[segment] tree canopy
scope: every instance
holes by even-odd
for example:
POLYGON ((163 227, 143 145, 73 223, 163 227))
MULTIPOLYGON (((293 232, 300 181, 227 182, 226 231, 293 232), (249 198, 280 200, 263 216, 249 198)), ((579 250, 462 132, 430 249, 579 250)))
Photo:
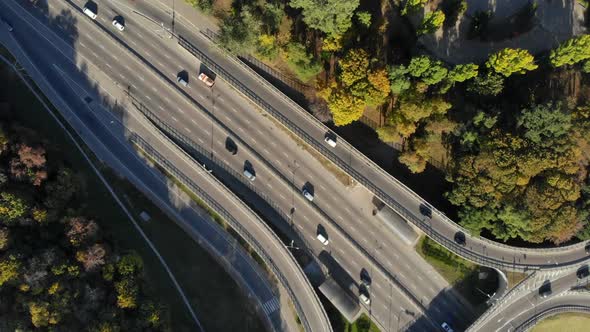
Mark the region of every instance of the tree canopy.
POLYGON ((586 34, 568 40, 557 48, 552 50, 550 54, 550 62, 555 67, 560 67, 566 65, 571 65, 590 59, 590 35, 586 34))
POLYGON ((303 13, 303 20, 309 27, 323 32, 331 36, 338 36, 343 34, 352 26, 352 18, 356 9, 360 5, 360 0, 290 0, 289 7, 301 9, 303 13))
POLYGON ((487 67, 504 76, 508 77, 515 73, 523 74, 527 71, 535 70, 539 67, 534 62, 534 58, 527 50, 506 48, 496 53, 491 55, 486 64, 487 67))

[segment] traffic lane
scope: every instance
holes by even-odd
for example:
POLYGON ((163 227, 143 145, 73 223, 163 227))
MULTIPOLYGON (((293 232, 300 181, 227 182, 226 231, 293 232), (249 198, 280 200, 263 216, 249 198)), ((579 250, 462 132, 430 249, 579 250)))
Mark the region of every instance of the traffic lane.
MULTIPOLYGON (((78 95, 74 95, 69 98, 69 97, 66 99, 72 100, 70 99, 77 100, 81 97, 78 95)), ((78 105, 74 108, 79 109, 84 109, 86 105, 82 104, 83 105, 78 105)), ((114 149, 114 148, 116 145, 106 143, 110 146, 109 147, 114 149)), ((46 52, 42 58, 42 59, 46 59, 48 58, 46 52)), ((128 162, 125 162, 126 165, 132 165, 132 163, 128 162)), ((61 93, 69 91, 66 89, 64 91, 60 91, 63 92, 61 93)), ((45 67, 53 67, 49 65, 48 65, 45 67)), ((93 125, 97 123, 93 122, 93 125)), ((104 136, 103 139, 102 141, 104 141, 104 136)), ((39 46, 37 43, 37 47, 39 46)), ((59 81, 59 80, 60 79, 56 80, 59 81)))

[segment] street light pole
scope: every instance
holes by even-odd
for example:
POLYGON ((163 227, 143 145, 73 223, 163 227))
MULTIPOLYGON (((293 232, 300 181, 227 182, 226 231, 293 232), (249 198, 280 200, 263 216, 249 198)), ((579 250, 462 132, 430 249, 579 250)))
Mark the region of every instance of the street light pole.
POLYGON ((292 188, 293 186, 292 195, 292 207, 290 212, 291 214, 291 220, 293 220, 293 216, 295 211, 295 187, 296 189, 295 180, 295 174, 298 169, 300 166, 299 164, 298 166, 296 159, 293 160, 292 173, 292 188))

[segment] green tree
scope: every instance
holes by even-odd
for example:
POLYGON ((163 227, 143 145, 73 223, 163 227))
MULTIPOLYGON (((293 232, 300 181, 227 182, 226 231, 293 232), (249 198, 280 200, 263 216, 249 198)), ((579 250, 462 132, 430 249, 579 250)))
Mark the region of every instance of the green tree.
POLYGON ((400 65, 395 67, 391 66, 389 69, 389 79, 391 83, 390 89, 393 94, 398 95, 408 90, 411 86, 411 80, 407 77, 408 69, 404 65, 400 65))
POLYGON ((264 59, 273 60, 278 56, 279 50, 276 40, 276 38, 272 35, 265 34, 261 34, 258 38, 257 55, 264 59))
POLYGON ((127 277, 119 282, 115 282, 115 287, 117 294, 117 306, 124 309, 132 309, 137 307, 137 299, 139 291, 138 285, 133 277, 127 277))
POLYGON ((429 0, 406 0, 406 2, 401 12, 402 15, 405 15, 412 14, 423 8, 424 6, 428 1, 429 0))
POLYGON ((590 59, 590 35, 586 34, 581 35, 568 40, 557 48, 551 51, 550 56, 550 62, 555 67, 560 67, 566 65, 571 65, 590 59))
POLYGON ((0 250, 6 250, 8 247, 10 243, 10 231, 8 228, 4 227, 0 227, 0 250))
POLYGON ((234 53, 246 54, 255 52, 258 43, 258 39, 261 33, 261 27, 260 20, 254 17, 249 6, 243 6, 240 11, 227 16, 222 23, 219 36, 219 41, 222 46, 234 53))
POLYGON ((137 253, 133 252, 123 256, 117 263, 117 269, 118 273, 124 276, 129 277, 135 275, 141 271, 143 267, 143 262, 140 256, 137 253))
POLYGON ((370 13, 366 11, 360 11, 356 13, 356 17, 359 22, 359 23, 368 28, 369 26, 370 28, 372 18, 370 13))
POLYGON ((422 74, 421 78, 424 83, 428 85, 433 85, 437 84, 442 81, 447 77, 448 73, 448 69, 443 66, 442 62, 438 61, 433 61, 435 62, 431 62, 431 66, 422 74))
POLYGON ((302 9, 303 17, 303 21, 311 28, 316 29, 332 36, 337 36, 342 35, 352 26, 352 18, 356 9, 359 6, 360 0, 290 0, 289 6, 293 8, 302 9))
POLYGON ((187 3, 196 8, 206 13, 210 13, 211 12, 213 8, 213 4, 214 0, 185 0, 187 3))
POLYGON ((549 144, 554 145, 562 141, 562 138, 569 133, 572 126, 572 122, 571 115, 563 112, 560 104, 549 103, 544 105, 536 105, 529 109, 523 110, 521 115, 518 119, 518 125, 525 130, 524 136, 536 144, 543 145, 549 144))
POLYGON ((468 91, 479 95, 490 96, 495 96, 501 93, 504 87, 504 79, 501 75, 493 73, 488 73, 482 76, 476 76, 470 83, 467 87, 468 91))
POLYGON ((448 76, 449 80, 453 82, 463 82, 471 79, 478 76, 478 72, 479 66, 470 62, 469 64, 465 64, 457 65, 449 71, 448 76))
POLYGON ((11 281, 15 279, 19 276, 19 271, 22 264, 13 256, 11 255, 0 260, 0 287, 6 283, 11 281))
POLYGON ((419 35, 421 35, 435 32, 437 30, 442 26, 445 20, 445 14, 440 10, 435 10, 437 11, 427 13, 423 19, 419 27, 416 32, 419 35))
POLYGON ((534 62, 534 58, 527 50, 506 48, 502 50, 490 56, 490 57, 486 63, 486 66, 498 73, 508 77, 515 73, 523 74, 527 71, 535 70, 539 67, 534 62))
POLYGON ((0 217, 6 225, 12 225, 18 219, 22 217, 27 213, 30 208, 23 198, 19 197, 15 194, 10 193, 6 192, 2 192, 0 195, 0 217))
POLYGON ((320 73, 322 69, 321 65, 316 62, 311 55, 308 54, 306 50, 304 45, 299 43, 293 42, 287 45, 285 55, 285 59, 288 66, 296 75, 301 81, 307 82, 320 73))
POLYGON ((411 59, 410 63, 407 68, 409 74, 412 76, 417 78, 422 77, 423 74, 430 68, 432 64, 432 60, 427 56, 419 56, 411 59))

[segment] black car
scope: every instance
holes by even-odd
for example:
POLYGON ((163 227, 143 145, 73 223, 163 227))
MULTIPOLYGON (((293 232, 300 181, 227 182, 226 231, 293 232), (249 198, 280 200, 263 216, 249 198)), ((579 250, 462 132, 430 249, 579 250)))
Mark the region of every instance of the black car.
POLYGON ((365 285, 368 289, 370 287, 372 280, 368 271, 367 270, 363 268, 360 273, 360 275, 361 283, 365 285))
POLYGON ((238 147, 236 143, 229 137, 227 137, 225 143, 225 147, 232 155, 236 155, 238 151, 238 147))
POLYGON ((454 239, 456 243, 461 245, 464 246, 466 245, 466 237, 464 233, 462 232, 458 232, 454 235, 454 239))
POLYGON ((539 289, 539 296, 543 298, 546 298, 552 294, 552 289, 550 281, 546 280, 544 283, 539 289))
POLYGON ((581 267, 577 270, 576 275, 578 279, 583 279, 589 276, 590 274, 589 267, 586 265, 581 267))
POLYGON ((423 204, 420 204, 419 209, 421 214, 428 218, 432 218, 432 212, 431 208, 423 204))
POLYGON ((586 244, 585 249, 586 254, 590 254, 590 242, 586 244))

